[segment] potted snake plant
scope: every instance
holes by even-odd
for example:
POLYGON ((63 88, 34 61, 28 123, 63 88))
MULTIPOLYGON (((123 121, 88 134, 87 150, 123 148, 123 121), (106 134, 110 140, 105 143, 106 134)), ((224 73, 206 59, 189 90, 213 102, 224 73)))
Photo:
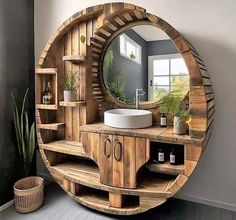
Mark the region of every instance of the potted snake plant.
POLYGON ((72 102, 76 101, 77 94, 78 82, 78 72, 68 72, 64 77, 62 81, 62 86, 64 90, 64 101, 67 102, 72 102))
POLYGON ((162 110, 164 109, 166 113, 169 113, 173 115, 174 116, 173 123, 173 133, 176 134, 181 135, 186 134, 187 126, 186 127, 186 122, 189 117, 189 110, 183 100, 183 97, 177 93, 172 92, 162 98, 160 104, 160 109, 162 110))
POLYGON ((26 99, 28 94, 29 89, 27 89, 24 96, 23 100, 20 106, 19 106, 13 93, 11 93, 13 102, 13 115, 14 121, 15 133, 17 144, 18 152, 23 162, 25 175, 26 177, 19 180, 14 184, 14 201, 16 210, 21 213, 28 213, 33 211, 39 208, 43 204, 44 194, 43 189, 44 191, 44 182, 43 178, 35 176, 29 176, 36 145, 35 136, 35 123, 29 124, 28 114, 25 108, 26 99))

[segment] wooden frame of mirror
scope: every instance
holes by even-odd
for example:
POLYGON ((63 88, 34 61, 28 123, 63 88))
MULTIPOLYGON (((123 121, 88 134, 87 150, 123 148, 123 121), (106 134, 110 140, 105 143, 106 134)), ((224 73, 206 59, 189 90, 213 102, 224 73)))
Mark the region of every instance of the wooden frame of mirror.
MULTIPOLYGON (((92 41, 93 59, 93 63, 97 65, 93 73, 93 85, 94 95, 99 90, 99 95, 95 97, 101 106, 106 106, 109 102, 113 103, 113 107, 120 108, 134 108, 134 106, 123 102, 113 97, 104 84, 103 75, 103 59, 107 49, 111 42, 120 34, 134 26, 146 24, 155 26, 165 32, 170 38, 184 59, 189 71, 190 79, 189 104, 192 119, 189 128, 191 137, 198 138, 204 137, 212 123, 214 116, 214 97, 211 80, 204 63, 199 54, 193 46, 175 29, 169 24, 162 19, 154 15, 147 13, 145 9, 129 7, 119 11, 119 13, 114 13, 104 18, 103 24, 94 34, 92 41)), ((158 102, 151 102, 141 105, 141 109, 158 109, 158 102)))

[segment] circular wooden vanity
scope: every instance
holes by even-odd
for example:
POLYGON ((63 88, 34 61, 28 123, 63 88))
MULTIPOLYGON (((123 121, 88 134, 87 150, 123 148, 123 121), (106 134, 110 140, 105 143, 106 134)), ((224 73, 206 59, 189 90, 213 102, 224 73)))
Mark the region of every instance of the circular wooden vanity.
POLYGON ((83 205, 100 211, 117 215, 131 215, 144 212, 163 203, 181 189, 195 168, 202 153, 210 137, 214 115, 214 97, 211 80, 203 61, 194 47, 177 31, 162 19, 154 15, 147 13, 145 9, 134 5, 123 3, 109 3, 88 8, 73 15, 60 26, 49 40, 40 57, 36 71, 36 110, 37 138, 42 158, 51 174, 57 182, 70 196, 83 205), (190 78, 189 105, 191 116, 191 122, 189 128, 189 135, 174 135, 172 127, 162 128, 159 125, 158 103, 154 102, 142 105, 142 109, 147 109, 153 112, 153 126, 141 129, 122 129, 112 128, 104 125, 103 120, 104 111, 114 108, 130 108, 132 107, 112 97, 103 82, 102 71, 103 58, 107 48, 114 38, 127 29, 138 24, 148 24, 158 27, 169 36, 184 59, 188 69, 190 78), (77 102, 64 102, 62 86, 60 82, 64 75, 71 72, 79 71, 79 86, 77 90, 77 102), (174 147, 179 153, 181 161, 178 165, 171 165, 168 159, 162 164, 152 162, 156 156, 156 150, 162 146, 168 154, 174 147), (47 82, 51 82, 52 88, 52 100, 50 104, 42 104, 42 93, 47 82))

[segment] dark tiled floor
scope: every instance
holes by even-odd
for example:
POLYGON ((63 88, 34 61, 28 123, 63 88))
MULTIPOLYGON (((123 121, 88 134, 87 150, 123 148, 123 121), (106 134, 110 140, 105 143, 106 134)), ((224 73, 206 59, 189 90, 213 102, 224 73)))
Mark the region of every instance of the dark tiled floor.
POLYGON ((127 217, 108 215, 98 212, 91 210, 80 205, 76 202, 71 199, 62 189, 54 185, 52 185, 46 189, 45 196, 45 201, 43 206, 38 210, 32 213, 28 214, 20 214, 15 211, 14 207, 11 207, 1 213, 0 214, 0 220, 109 220, 113 219, 118 220, 236 220, 236 213, 221 209, 177 199, 169 199, 165 204, 150 211, 139 215, 131 216, 127 217))

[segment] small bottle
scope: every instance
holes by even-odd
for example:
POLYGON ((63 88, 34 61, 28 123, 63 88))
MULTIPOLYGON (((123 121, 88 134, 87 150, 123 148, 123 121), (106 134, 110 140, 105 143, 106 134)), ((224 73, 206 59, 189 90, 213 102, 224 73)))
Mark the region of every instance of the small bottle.
POLYGON ((161 113, 160 122, 160 126, 164 128, 167 127, 167 117, 165 113, 161 113))
POLYGON ((43 92, 42 97, 42 103, 44 104, 48 104, 52 103, 52 94, 51 83, 49 82, 47 82, 47 86, 43 92))
POLYGON ((158 155, 158 162, 160 163, 164 163, 165 161, 165 155, 162 149, 163 148, 159 148, 158 155))
POLYGON ((173 147, 172 150, 170 154, 170 164, 172 165, 176 165, 176 153, 173 147))

